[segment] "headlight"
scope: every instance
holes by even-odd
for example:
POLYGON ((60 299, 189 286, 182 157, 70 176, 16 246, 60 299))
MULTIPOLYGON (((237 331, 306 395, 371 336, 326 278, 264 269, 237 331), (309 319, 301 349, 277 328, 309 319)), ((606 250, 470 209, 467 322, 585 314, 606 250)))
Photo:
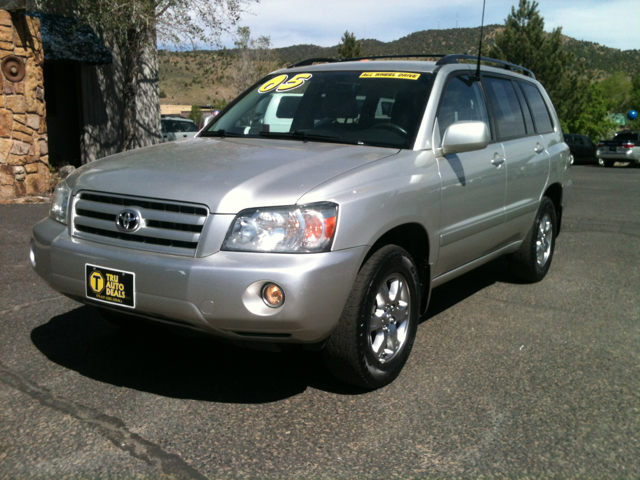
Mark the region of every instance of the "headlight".
POLYGON ((57 186, 52 197, 51 206, 49 216, 53 219, 63 224, 67 225, 67 217, 69 208, 69 202, 71 194, 71 188, 63 181, 57 185, 57 186))
POLYGON ((305 253, 329 251, 336 228, 338 205, 326 202, 309 205, 252 209, 243 211, 238 214, 223 244, 223 250, 238 251, 248 251, 290 253, 305 253))

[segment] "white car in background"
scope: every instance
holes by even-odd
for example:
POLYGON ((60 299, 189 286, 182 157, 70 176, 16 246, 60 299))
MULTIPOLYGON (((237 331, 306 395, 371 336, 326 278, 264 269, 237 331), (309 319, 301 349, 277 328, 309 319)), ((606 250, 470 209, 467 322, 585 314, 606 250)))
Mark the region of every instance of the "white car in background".
POLYGON ((266 97, 256 105, 253 120, 252 118, 251 127, 246 128, 247 135, 250 130, 258 125, 261 131, 274 132, 289 132, 292 124, 293 118, 303 94, 276 94, 271 96, 266 97))
POLYGON ((189 138, 193 138, 198 131, 198 126, 192 120, 177 116, 175 117, 165 117, 161 118, 162 141, 165 142, 189 138))

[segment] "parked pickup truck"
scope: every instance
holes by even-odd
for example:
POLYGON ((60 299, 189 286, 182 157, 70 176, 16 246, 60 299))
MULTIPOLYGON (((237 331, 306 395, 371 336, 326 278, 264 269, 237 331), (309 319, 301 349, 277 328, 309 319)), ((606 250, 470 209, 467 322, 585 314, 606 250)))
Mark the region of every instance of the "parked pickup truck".
POLYGON ((607 167, 612 167, 615 162, 620 162, 640 164, 640 133, 629 131, 623 131, 616 134, 611 140, 599 142, 596 154, 599 160, 600 165, 607 167))

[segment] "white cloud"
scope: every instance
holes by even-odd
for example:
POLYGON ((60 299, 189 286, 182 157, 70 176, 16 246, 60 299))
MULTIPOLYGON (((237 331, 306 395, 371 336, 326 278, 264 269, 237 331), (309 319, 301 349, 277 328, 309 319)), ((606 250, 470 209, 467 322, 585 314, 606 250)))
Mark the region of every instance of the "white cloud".
POLYGON ((563 34, 579 40, 589 41, 613 48, 618 48, 623 50, 640 49, 640 2, 636 0, 599 0, 595 1, 581 0, 580 2, 570 3, 546 1, 540 7, 545 19, 545 25, 548 30, 561 26, 563 34), (549 15, 544 15, 543 5, 549 3, 549 15))

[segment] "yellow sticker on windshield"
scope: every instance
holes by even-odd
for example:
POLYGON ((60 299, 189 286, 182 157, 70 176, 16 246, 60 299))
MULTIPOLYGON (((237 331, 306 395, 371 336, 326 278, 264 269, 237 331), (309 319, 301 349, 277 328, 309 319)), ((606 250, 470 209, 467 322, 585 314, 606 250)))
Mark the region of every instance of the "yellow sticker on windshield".
POLYGON ((259 93, 267 93, 274 90, 277 92, 289 91, 297 88, 301 86, 311 78, 313 74, 298 74, 288 80, 288 75, 280 75, 271 79, 259 88, 259 93))
POLYGON ((360 78, 396 78, 413 80, 417 80, 420 76, 420 74, 403 72, 365 72, 360 75, 360 78))

